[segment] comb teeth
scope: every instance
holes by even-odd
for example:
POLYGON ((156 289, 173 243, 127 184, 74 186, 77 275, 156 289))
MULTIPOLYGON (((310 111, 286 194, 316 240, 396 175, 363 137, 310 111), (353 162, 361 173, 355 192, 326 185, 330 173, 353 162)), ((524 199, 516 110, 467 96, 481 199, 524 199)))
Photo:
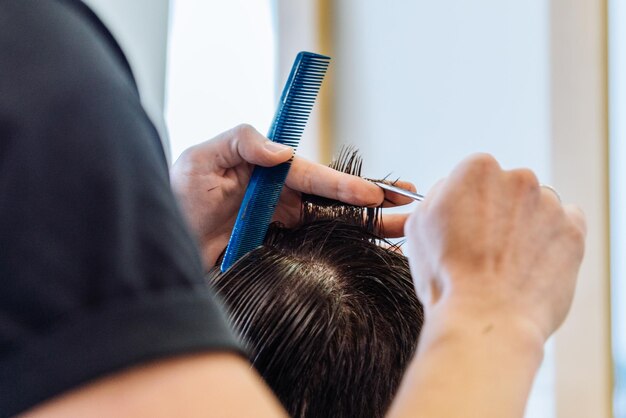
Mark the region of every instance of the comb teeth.
MULTIPOLYGON (((262 244, 276 207, 292 161, 290 161, 274 167, 255 167, 246 190, 230 240, 221 265, 221 270, 225 271, 242 256, 262 244)), ((309 117, 330 61, 330 57, 307 52, 300 52, 297 56, 282 94, 278 108, 268 134, 269 139, 296 149, 309 117)))
POLYGON ((268 134, 268 138, 276 142, 297 148, 300 139, 320 88, 327 68, 329 64, 330 58, 325 56, 304 52, 300 52, 297 57, 284 90, 281 96, 280 105, 268 134))

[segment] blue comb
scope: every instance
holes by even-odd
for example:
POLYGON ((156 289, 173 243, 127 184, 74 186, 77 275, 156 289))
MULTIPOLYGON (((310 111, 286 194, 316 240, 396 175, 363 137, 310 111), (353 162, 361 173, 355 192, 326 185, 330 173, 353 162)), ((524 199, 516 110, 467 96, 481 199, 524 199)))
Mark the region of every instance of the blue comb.
MULTIPOLYGON (((255 167, 246 190, 221 266, 222 273, 231 267, 239 258, 262 244, 266 234, 277 204, 290 167, 291 160, 274 167, 255 167)), ((288 145, 296 149, 320 88, 331 57, 301 51, 296 58, 281 96, 280 102, 268 134, 268 139, 281 144, 288 145)))

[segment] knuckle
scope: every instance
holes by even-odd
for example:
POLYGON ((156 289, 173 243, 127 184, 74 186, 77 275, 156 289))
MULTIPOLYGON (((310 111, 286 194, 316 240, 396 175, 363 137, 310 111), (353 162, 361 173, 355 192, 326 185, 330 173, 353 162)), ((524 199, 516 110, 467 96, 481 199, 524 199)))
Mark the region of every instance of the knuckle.
POLYGON ((178 161, 187 163, 193 165, 197 164, 201 157, 201 153, 198 146, 193 146, 184 150, 179 157, 178 161))
POLYGON ((470 171, 475 173, 480 176, 490 175, 493 173, 500 171, 500 167, 496 159, 492 155, 485 153, 479 153, 473 155, 469 158, 468 165, 470 171))
POLYGON ((567 205, 567 212, 572 223, 576 225, 583 235, 586 236, 587 230, 587 224, 586 217, 582 209, 575 205, 567 205))
POLYGON ((353 179, 346 179, 338 184, 337 195, 340 201, 345 202, 350 202, 355 205, 360 206, 367 206, 368 202, 364 202, 360 197, 355 191, 357 186, 353 179))
POLYGON ((511 176, 516 187, 524 191, 538 190, 539 186, 539 182, 537 176, 532 170, 524 168, 511 171, 511 176))
POLYGON ((475 165, 486 169, 492 169, 499 168, 499 165, 496 159, 491 155, 487 153, 478 153, 473 156, 473 160, 475 165))
POLYGON ((570 224, 567 236, 573 245, 575 257, 580 259, 584 256, 585 248, 585 235, 583 231, 578 227, 576 225, 570 224))
POLYGON ((250 134, 250 133, 254 131, 254 128, 249 124, 245 123, 241 123, 234 128, 241 136, 245 136, 250 134))
POLYGON ((586 237, 587 226, 585 217, 579 209, 576 206, 574 209, 568 208, 569 224, 574 231, 578 234, 580 239, 584 241, 586 237), (574 214, 573 216, 572 211, 574 214))
POLYGON ((561 235, 563 242, 567 243, 567 245, 575 259, 581 260, 583 258, 585 250, 586 234, 586 227, 584 217, 578 208, 574 206, 567 205, 562 209, 561 220, 562 224, 561 235))
POLYGON ((302 182, 302 192, 309 194, 316 194, 316 192, 313 187, 314 187, 314 185, 312 179, 313 175, 312 171, 312 167, 307 165, 308 166, 305 166, 303 171, 301 180, 302 182))
POLYGON ((263 145, 267 140, 251 125, 243 123, 234 128, 234 139, 231 144, 232 150, 233 153, 237 153, 245 160, 249 162, 253 161, 258 164, 266 165, 270 165, 274 162, 271 156, 266 152, 264 152, 263 145))
POLYGON ((235 136, 243 142, 248 142, 253 141, 258 134, 257 130, 253 126, 249 124, 245 123, 238 125, 234 128, 235 136))

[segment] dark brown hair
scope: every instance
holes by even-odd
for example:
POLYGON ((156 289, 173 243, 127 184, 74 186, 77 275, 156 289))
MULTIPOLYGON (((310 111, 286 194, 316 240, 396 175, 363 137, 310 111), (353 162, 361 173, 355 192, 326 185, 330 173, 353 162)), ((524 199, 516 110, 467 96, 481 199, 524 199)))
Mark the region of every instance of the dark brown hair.
MULTIPOLYGON (((303 200, 303 225, 290 229, 275 224, 271 226, 263 245, 242 258, 225 273, 213 272, 209 281, 225 305, 231 322, 247 348, 251 362, 276 394, 290 414, 295 417, 382 417, 388 409, 405 370, 414 353, 423 318, 423 312, 414 292, 407 259, 393 248, 385 248, 374 231, 380 218, 377 210, 360 208, 306 195, 303 200)), ((354 151, 342 153, 341 169, 354 173, 356 161, 360 173, 360 163, 354 151)))

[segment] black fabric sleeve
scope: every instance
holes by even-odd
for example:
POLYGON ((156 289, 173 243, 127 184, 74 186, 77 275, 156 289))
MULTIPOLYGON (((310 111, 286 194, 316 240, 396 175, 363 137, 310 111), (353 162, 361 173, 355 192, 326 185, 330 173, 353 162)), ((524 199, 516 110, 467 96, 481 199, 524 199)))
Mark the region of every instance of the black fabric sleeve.
POLYGON ((122 53, 101 24, 80 3, 67 0, 0 0, 0 416, 10 416, 92 379, 160 357, 207 350, 241 351, 237 342, 226 325, 222 312, 203 282, 199 252, 184 223, 169 186, 167 164, 155 129, 142 109, 132 76, 122 53))

